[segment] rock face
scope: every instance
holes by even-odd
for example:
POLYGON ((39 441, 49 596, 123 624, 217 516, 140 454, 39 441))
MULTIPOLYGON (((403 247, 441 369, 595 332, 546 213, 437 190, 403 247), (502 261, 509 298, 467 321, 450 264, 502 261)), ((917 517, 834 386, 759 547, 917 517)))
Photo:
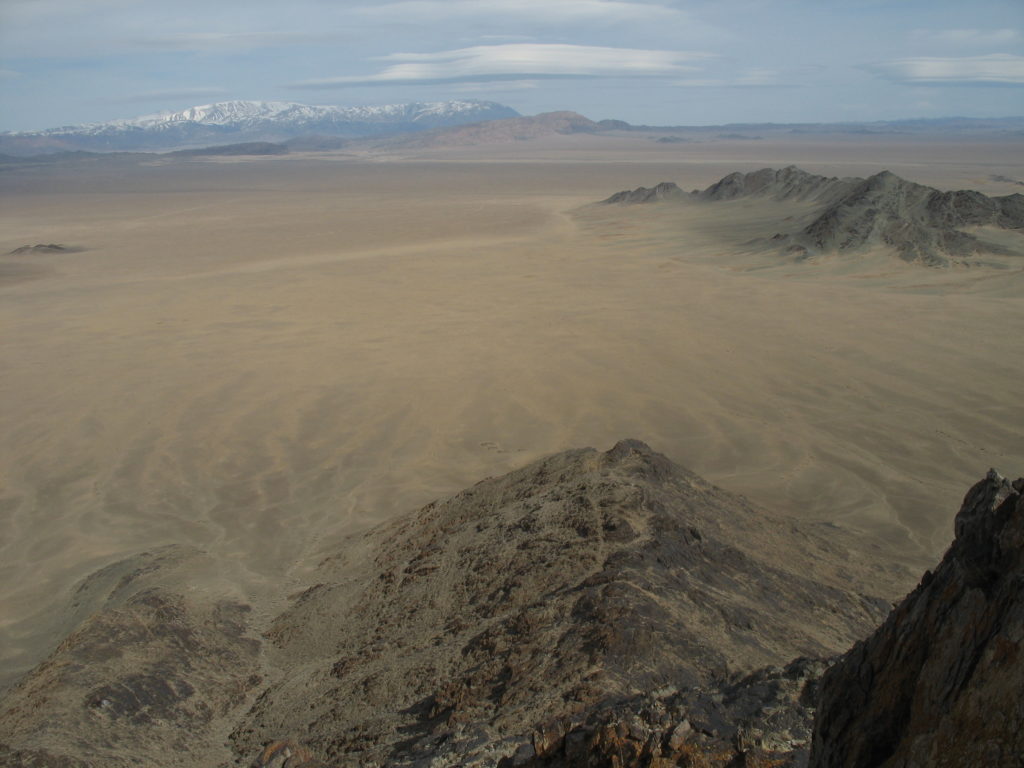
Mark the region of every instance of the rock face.
POLYGON ((827 177, 811 174, 791 166, 780 170, 764 169, 747 174, 733 173, 701 191, 685 194, 672 183, 663 183, 654 188, 620 192, 602 202, 607 203, 637 204, 670 199, 713 202, 752 197, 781 201, 810 203, 816 207, 796 231, 776 234, 763 242, 770 247, 800 260, 824 253, 853 253, 876 245, 891 248, 905 261, 932 266, 949 266, 983 253, 1007 253, 1004 248, 987 243, 962 229, 966 227, 987 226, 1024 231, 1024 195, 1016 194, 993 198, 971 190, 945 192, 904 180, 885 170, 866 179, 827 177))
MULTIPOLYGON (((489 480, 352 542, 341 555, 323 564, 312 587, 275 621, 267 636, 273 647, 268 660, 283 670, 280 681, 266 688, 231 738, 239 754, 251 756, 270 740, 294 735, 329 765, 486 765, 527 753, 535 730, 555 721, 563 734, 586 725, 588 716, 647 691, 715 690, 740 674, 797 657, 835 654, 875 627, 889 610, 889 603, 857 593, 859 567, 846 551, 791 520, 775 518, 710 485, 636 441, 622 441, 606 454, 587 449, 559 454, 497 479, 489 480)), ((538 759, 551 751, 533 749, 538 759)))
POLYGON ((824 676, 810 762, 816 768, 846 768, 932 766, 1024 766, 1024 538, 1024 478, 1011 484, 993 471, 969 491, 955 521, 956 539, 934 572, 929 572, 872 637, 858 644, 824 676))

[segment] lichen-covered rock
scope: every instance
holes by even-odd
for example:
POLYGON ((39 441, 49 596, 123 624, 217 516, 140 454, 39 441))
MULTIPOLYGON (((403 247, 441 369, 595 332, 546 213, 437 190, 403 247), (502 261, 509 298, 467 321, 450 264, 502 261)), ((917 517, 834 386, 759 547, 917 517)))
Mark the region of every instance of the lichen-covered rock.
POLYGON ((522 745, 513 756, 500 761, 499 768, 666 768, 673 766, 721 768, 728 766, 805 766, 811 737, 816 685, 828 662, 818 659, 799 659, 782 668, 767 668, 738 680, 661 695, 648 695, 591 711, 583 718, 554 721, 534 731, 531 741, 522 745))
POLYGON ((902 602, 873 636, 856 645, 823 679, 811 761, 813 768, 897 768, 957 766, 1016 767, 1024 765, 1024 493, 1024 478, 1011 484, 993 470, 969 491, 955 522, 956 539, 934 572, 926 573, 919 586, 902 602))

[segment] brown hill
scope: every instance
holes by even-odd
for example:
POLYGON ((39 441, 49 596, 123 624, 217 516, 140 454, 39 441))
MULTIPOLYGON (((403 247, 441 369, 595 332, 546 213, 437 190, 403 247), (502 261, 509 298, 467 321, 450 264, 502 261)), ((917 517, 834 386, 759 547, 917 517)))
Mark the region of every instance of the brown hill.
POLYGON ((377 142, 375 146, 393 148, 451 147, 509 143, 556 135, 597 133, 608 128, 577 113, 569 111, 558 111, 527 117, 518 117, 495 120, 436 130, 377 142))

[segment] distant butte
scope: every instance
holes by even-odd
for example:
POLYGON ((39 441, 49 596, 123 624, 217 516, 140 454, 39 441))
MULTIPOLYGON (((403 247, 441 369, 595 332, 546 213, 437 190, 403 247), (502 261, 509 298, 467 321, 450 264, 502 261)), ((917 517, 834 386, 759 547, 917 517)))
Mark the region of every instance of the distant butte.
POLYGON ((77 246, 70 246, 59 244, 52 243, 48 244, 39 244, 33 245, 27 244, 14 249, 8 252, 8 255, 50 254, 67 253, 78 252, 85 249, 77 246))

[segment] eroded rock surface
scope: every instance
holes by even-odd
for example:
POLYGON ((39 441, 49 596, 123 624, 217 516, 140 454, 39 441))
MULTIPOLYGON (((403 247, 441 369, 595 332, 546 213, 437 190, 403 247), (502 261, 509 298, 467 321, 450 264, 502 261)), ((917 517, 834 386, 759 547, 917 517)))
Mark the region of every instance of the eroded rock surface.
POLYGON ((919 586, 900 604, 876 633, 853 649, 824 676, 811 763, 816 768, 847 768, 933 766, 985 766, 995 768, 1024 765, 1024 497, 1024 478, 1011 484, 993 471, 969 491, 955 522, 956 539, 935 571, 926 573, 919 586))

